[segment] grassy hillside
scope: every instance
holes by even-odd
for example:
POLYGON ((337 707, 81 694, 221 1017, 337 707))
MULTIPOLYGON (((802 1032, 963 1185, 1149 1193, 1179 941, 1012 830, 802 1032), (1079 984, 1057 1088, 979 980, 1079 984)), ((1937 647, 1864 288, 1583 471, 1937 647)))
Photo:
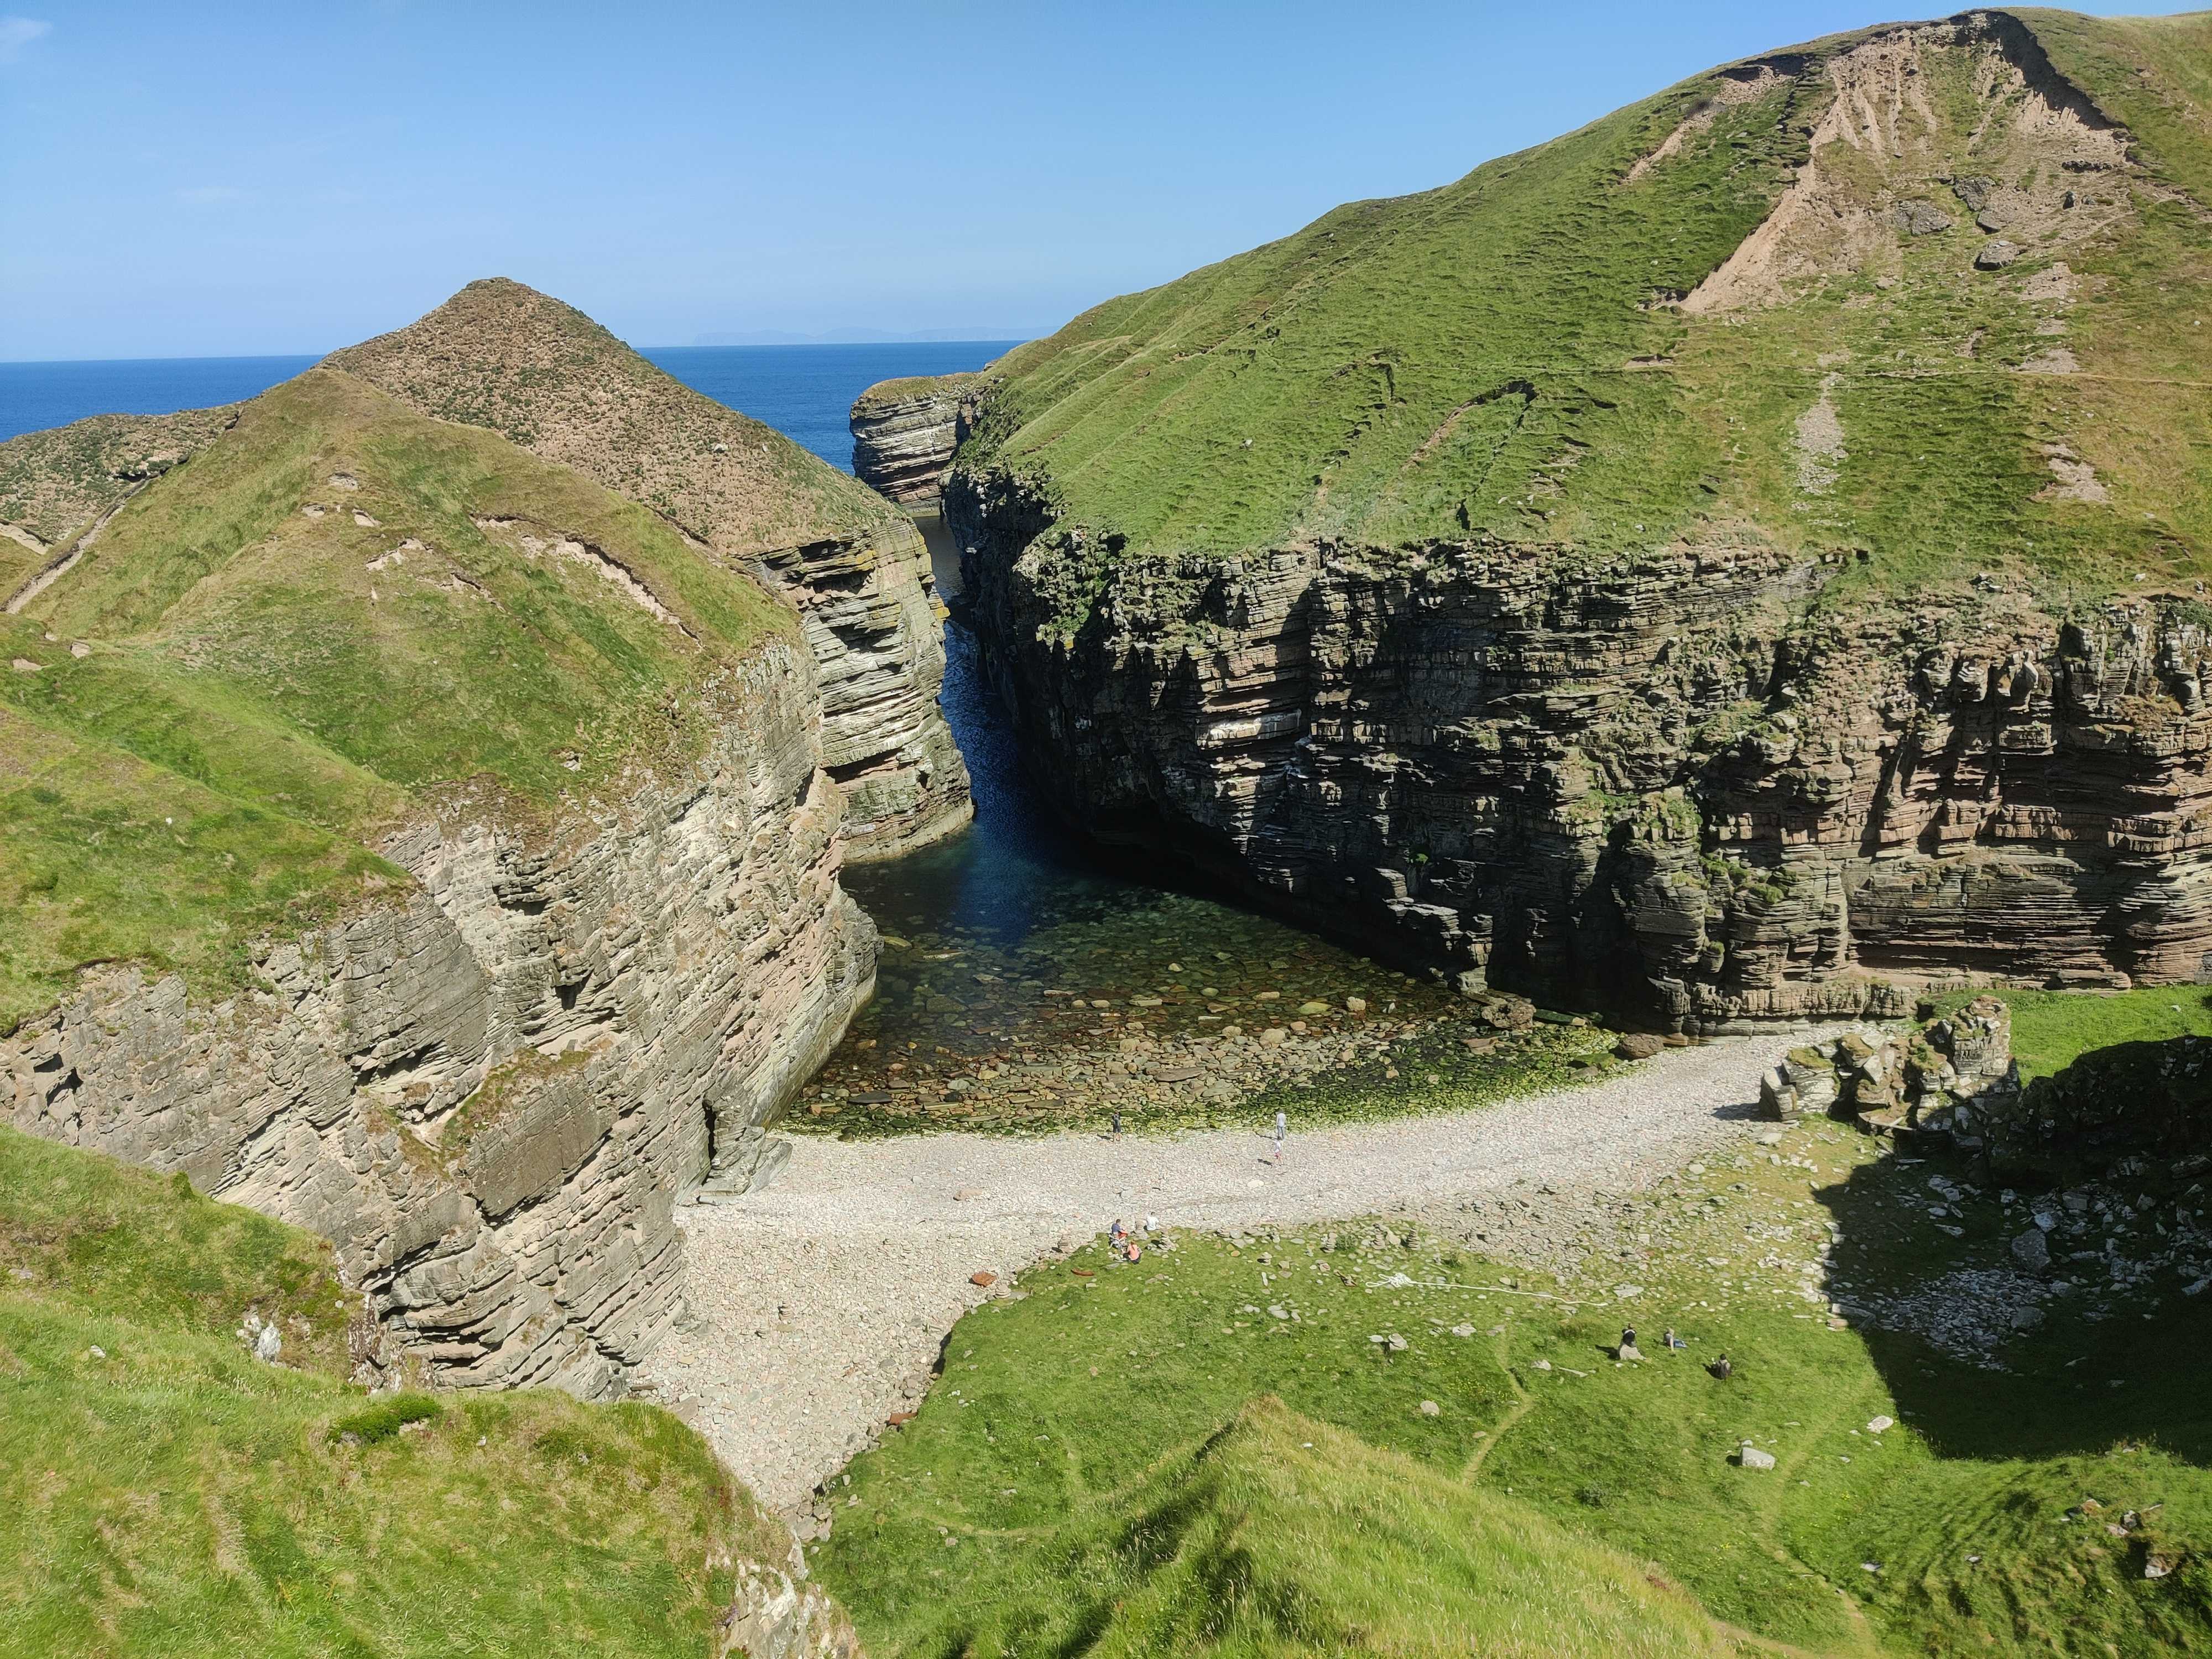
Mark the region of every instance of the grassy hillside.
POLYGON ((371 851, 378 836, 440 790, 466 787, 526 823, 571 791, 614 784, 626 766, 676 764, 701 744, 732 669, 790 621, 763 590, 697 554, 659 516, 487 432, 428 419, 351 375, 319 368, 251 402, 214 442, 135 495, 74 563, 0 625, 0 909, 13 945, 0 965, 0 1031, 54 1000, 84 963, 135 958, 185 971, 196 993, 231 984, 256 933, 293 929, 405 878, 371 851))
MULTIPOLYGON (((892 1651, 939 1651, 952 1630, 966 1652, 1221 1655, 1479 1653, 1513 1659, 1566 1655, 1708 1656, 1735 1650, 1689 1597, 1622 1553, 1576 1536, 1509 1497, 1467 1486, 1401 1453, 1386 1450, 1261 1396, 1199 1443, 1171 1452, 1124 1487, 1083 1505, 1046 1551, 1021 1553, 961 1531, 949 1546, 934 1535, 927 1510, 910 1509, 884 1523, 868 1547, 921 1562, 950 1607, 908 1607, 911 1625, 937 1626, 916 1644, 892 1641, 892 1651), (976 1595, 978 1576, 992 1581, 987 1598, 976 1595)), ((908 1574, 893 1574, 893 1595, 912 1585, 908 1574)))
MULTIPOLYGON (((2026 1212, 1963 1164, 1882 1157, 1856 1131, 1815 1120, 1698 1164, 1649 1191, 1589 1203, 1524 1188, 1461 1222, 1502 1243, 1540 1232, 1581 1261, 1553 1278, 1390 1223, 1229 1241, 1194 1237, 1128 1269, 1091 1252, 1023 1275, 1020 1298, 986 1304, 951 1333, 939 1377, 915 1419, 854 1466, 819 1566, 878 1654, 1507 1652, 1518 1632, 1554 1632, 1547 1652, 1602 1654, 1625 1644, 1624 1622, 1662 1652, 1723 1640, 1741 1652, 2167 1655, 2212 1650, 2212 1306, 2165 1269, 2141 1282, 2069 1261, 2070 1295, 2021 1281, 2008 1252, 2026 1212), (1646 1358, 1622 1365, 1612 1346, 1632 1321, 1646 1358), (1743 1440, 1777 1459, 1771 1470, 1738 1466, 1743 1440), (1832 1297, 1861 1310, 1831 1321, 1832 1297)), ((2203 1208, 2203 1189, 2170 1192, 2110 1237, 2119 1258, 2142 1257, 2203 1208)))
POLYGON ((40 550, 79 533, 140 486, 181 462, 216 437, 237 417, 237 404, 155 416, 106 415, 0 442, 0 523, 15 545, 0 544, 0 590, 10 595, 41 562, 40 550))
POLYGON ((651 1407, 589 1407, 558 1394, 368 1398, 344 1381, 349 1312, 322 1241, 129 1166, 0 1130, 0 1655, 404 1656, 536 1653, 704 1656, 729 1589, 731 1554, 764 1552, 775 1541, 694 1434, 651 1407), (252 1358, 240 1333, 249 1316, 279 1326, 283 1346, 275 1365, 252 1358))
POLYGON ((1344 206, 1294 234, 1155 289, 1109 301, 998 364, 995 402, 958 465, 1021 481, 1061 514, 1139 550, 1231 550, 1325 536, 1384 546, 1480 538, 1593 557, 1746 528, 1796 551, 1866 552, 1873 580, 1902 586, 2017 559, 2055 586, 2194 574, 2212 560, 2211 214, 2212 13, 2147 22, 2024 12, 1912 37, 1868 30, 1712 72, 1430 192, 1344 206), (1999 241, 2016 250, 2011 264, 1979 268, 1999 241))

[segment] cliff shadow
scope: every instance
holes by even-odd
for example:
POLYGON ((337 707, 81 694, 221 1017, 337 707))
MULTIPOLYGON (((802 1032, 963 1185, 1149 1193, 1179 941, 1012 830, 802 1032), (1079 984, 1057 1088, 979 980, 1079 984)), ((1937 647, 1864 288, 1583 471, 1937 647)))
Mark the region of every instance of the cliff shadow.
POLYGON ((1841 1231, 1825 1282, 1831 1305, 1840 1307, 1905 1417, 1941 1457, 2041 1460, 2148 1444, 2199 1466, 2212 1466, 2212 1293, 2186 1291, 2212 1268, 2201 1216, 2209 1204, 2203 1185, 2169 1182, 2159 1194, 2125 1181, 2010 1188, 1979 1158, 1895 1150, 1814 1194, 1841 1231))

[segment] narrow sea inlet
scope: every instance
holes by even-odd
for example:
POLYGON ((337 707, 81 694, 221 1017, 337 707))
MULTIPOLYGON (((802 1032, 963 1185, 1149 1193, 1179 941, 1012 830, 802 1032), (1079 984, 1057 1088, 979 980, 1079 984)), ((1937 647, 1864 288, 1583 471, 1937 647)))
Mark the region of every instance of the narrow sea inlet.
MULTIPOLYGON (((981 678, 973 635, 948 621, 943 708, 970 770, 976 814, 970 827, 896 861, 847 866, 842 880, 885 935, 876 996, 787 1117, 785 1127, 866 1135, 951 1127, 1042 1131, 1074 1125, 1158 1128, 1238 1121, 1384 1115, 1468 1104, 1505 1087, 1584 1075, 1603 1065, 1606 1039, 1592 1030, 1546 1025, 1511 1034, 1472 1021, 1466 1000, 1260 914, 1136 878, 1091 854, 1028 783, 1006 717, 981 678)), ((940 594, 957 592, 957 559, 938 520, 918 520, 931 544, 940 594)))

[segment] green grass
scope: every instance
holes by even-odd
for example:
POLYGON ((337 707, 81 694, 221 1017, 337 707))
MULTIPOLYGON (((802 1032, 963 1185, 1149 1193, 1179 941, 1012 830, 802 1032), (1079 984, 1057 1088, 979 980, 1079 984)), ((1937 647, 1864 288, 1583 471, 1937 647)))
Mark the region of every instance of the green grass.
POLYGON ((52 1004, 85 963, 127 959, 182 971, 196 997, 236 986, 257 938, 299 930, 405 878, 371 852, 384 833, 458 787, 526 830, 574 790, 617 786, 633 766, 667 774, 690 763, 745 695, 736 671, 792 623, 757 584, 700 556, 655 514, 485 432, 425 418, 351 376, 319 368, 246 405, 234 427, 132 499, 73 568, 0 629, 0 653, 38 665, 0 678, 0 723, 9 737, 0 766, 0 907, 16 942, 0 975, 0 1030, 52 1004), (586 562, 547 550, 562 538, 605 551, 678 621, 661 621, 586 562))
MULTIPOLYGON (((237 404, 160 416, 101 415, 58 428, 27 433, 0 443, 0 522, 15 525, 52 547, 61 547, 124 497, 134 485, 174 465, 213 440, 238 415, 237 404)), ((0 592, 10 594, 46 558, 10 538, 0 538, 0 592)))
MULTIPOLYGON (((976 1653, 1081 1652, 1102 1655, 1480 1652, 1497 1656, 1719 1654, 1734 1650, 1692 1600, 1628 1557, 1570 1533, 1508 1497, 1470 1486, 1261 1396, 1199 1443, 1162 1460, 1125 1489, 1094 1502, 1056 1535, 1049 1562, 987 1613, 953 1589, 960 1610, 924 1650, 976 1653)), ((970 1556, 993 1556, 993 1541, 961 1528, 951 1546, 913 1522, 885 1525, 877 1547, 953 1565, 933 1569, 951 1589, 975 1571, 970 1556)))
MULTIPOLYGON (((2171 1654, 2212 1649, 2212 1400, 2200 1384, 2212 1355, 2212 1309, 2163 1288, 2095 1318, 2087 1297, 1997 1347, 1996 1370, 1954 1356, 1893 1320, 1839 1329, 1796 1287, 1832 1218, 1845 1231, 1828 1292, 1871 1299, 2002 1267, 2015 1219, 1987 1192, 1954 1208, 1955 1239, 1924 1213, 1926 1164, 1876 1158, 1853 1131, 1818 1121, 1662 1187, 1622 1226, 1623 1261, 1598 1237, 1579 1275, 1555 1283, 1453 1247, 1338 1229, 1231 1243, 1201 1237, 1125 1269, 1092 1251, 1022 1276, 1019 1299, 987 1304, 953 1330, 939 1377, 915 1420, 853 1466, 818 1565, 875 1654, 1462 1652, 1497 1608, 1552 1616, 1489 1542, 1500 1524, 1651 1568, 1646 1582, 1678 1585, 1741 1651, 2171 1654), (1622 1367, 1609 1352, 1625 1317, 1638 1325, 1648 1359, 1622 1367), (1738 1468, 1728 1455, 1746 1437, 1776 1454, 1773 1472, 1738 1468), (2103 1521, 2162 1504, 2125 1540, 2106 1534, 2103 1521), (2154 1550, 2183 1561, 2168 1577, 2142 1576, 2154 1550), (1692 1345, 1668 1356, 1656 1339, 1671 1324, 1692 1345), (1724 1383, 1703 1368, 1720 1351, 1736 1366, 1724 1383), (2106 1506, 2102 1519, 2068 1515, 2087 1496, 2106 1506), (1267 1441, 1254 1421, 1299 1425, 1267 1441)), ((1623 1582, 1583 1553, 1554 1582, 1591 1595, 1599 1619, 1622 1612, 1623 1582)), ((1549 1650, 1601 1654, 1615 1637, 1575 1635, 1549 1650)), ((1471 1227, 1514 1225, 1510 1200, 1471 1227)))
POLYGON ((958 392, 980 383, 977 372, 957 372, 945 374, 898 377, 876 383, 866 388, 854 402, 854 410, 859 413, 880 409, 905 400, 942 392, 958 392))
POLYGON ((344 1379, 351 1298, 337 1285, 323 1242, 131 1166, 0 1130, 0 1654, 108 1656, 580 1654, 702 1656, 727 1596, 730 1553, 762 1552, 774 1538, 693 1433, 646 1406, 594 1407, 537 1392, 369 1401, 344 1379), (234 1332, 250 1309, 285 1332, 282 1364, 258 1363, 234 1332))
POLYGON ((2141 988, 2112 995, 2007 988, 1954 993, 1938 1000, 1946 1013, 1981 994, 1997 997, 2008 1006, 2013 1016, 2012 1049, 2024 1080, 2051 1076, 2090 1052, 2135 1042, 2162 1042, 2181 1036, 2212 1036, 2212 995, 2197 986, 2141 988))
MULTIPOLYGON (((2103 19, 2023 12, 2064 71, 2140 137, 2146 187, 2120 186, 2130 212, 2110 228, 2028 258, 2000 279, 1970 269, 1983 237, 1963 213, 1940 235, 1888 238, 1856 270, 1789 276, 1778 304, 1693 316, 1654 301, 1692 290, 1729 257, 1788 189, 1831 93, 1818 70, 1713 112, 1710 125, 1632 183, 1628 173, 1720 85, 1706 75, 1420 195, 1347 204, 1290 236, 1153 289, 1110 301, 995 364, 988 412, 959 456, 953 490, 1014 551, 1049 518, 1087 531, 1091 557, 1231 553, 1317 538, 1389 549, 1443 540, 1577 562, 1746 532, 1796 555, 1865 551, 1834 600, 1917 592, 1996 564, 2025 568, 2053 603, 2081 603, 2146 574, 2181 579, 2212 567, 2212 443, 2202 418, 2212 230, 2174 189, 2206 198, 2212 155, 2203 112, 2212 81, 2212 21, 2103 19), (2021 375, 2054 307, 2024 297, 2021 280, 2061 258, 2083 279, 2065 342, 2081 362, 2076 376, 2021 375), (1830 487, 1801 489, 1796 424, 1829 386, 1846 441, 1830 487), (2104 507, 2041 501, 2054 441, 2092 462, 2113 494, 2104 507)), ((1969 52, 1924 52, 1917 85, 1939 129, 1899 159, 1829 143, 1821 173, 1875 216, 1902 196, 1945 199, 1953 163, 2011 179, 2059 175, 2008 118, 1989 118, 1969 52)), ((1797 50, 1830 58, 1864 38, 1847 34, 1797 50)), ((1079 582, 1062 599, 1071 624, 1096 589, 1079 582)))
POLYGON ((576 309, 504 277, 477 280, 409 326, 332 354, 323 365, 382 388, 425 416, 494 431, 541 458, 568 467, 681 526, 733 564, 833 539, 865 538, 881 550, 914 534, 910 523, 878 495, 781 433, 684 386, 576 309))

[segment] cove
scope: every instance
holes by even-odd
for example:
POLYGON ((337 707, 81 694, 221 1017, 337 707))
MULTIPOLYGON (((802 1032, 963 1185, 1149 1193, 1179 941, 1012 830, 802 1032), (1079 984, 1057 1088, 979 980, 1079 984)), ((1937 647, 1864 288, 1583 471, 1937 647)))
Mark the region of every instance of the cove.
MULTIPOLYGON (((1466 1000, 1276 920, 1172 884, 1174 872, 1114 864, 1086 847, 1028 782, 1012 726, 979 671, 976 640, 957 619, 947 621, 943 708, 970 771, 976 815, 968 828, 894 861, 848 866, 841 878, 885 936, 875 995, 785 1120, 785 1127, 864 1135, 949 1127, 1030 1130, 1109 1124, 1117 1110, 1127 1127, 1271 1121, 1273 1111, 1363 1116, 1412 1109, 1461 1105, 1506 1087, 1565 1079, 1605 1065, 1598 1032, 1553 1025, 1508 1035, 1471 1022, 1466 1000)), ((958 558, 935 515, 919 515, 942 595, 957 597, 958 558)))

